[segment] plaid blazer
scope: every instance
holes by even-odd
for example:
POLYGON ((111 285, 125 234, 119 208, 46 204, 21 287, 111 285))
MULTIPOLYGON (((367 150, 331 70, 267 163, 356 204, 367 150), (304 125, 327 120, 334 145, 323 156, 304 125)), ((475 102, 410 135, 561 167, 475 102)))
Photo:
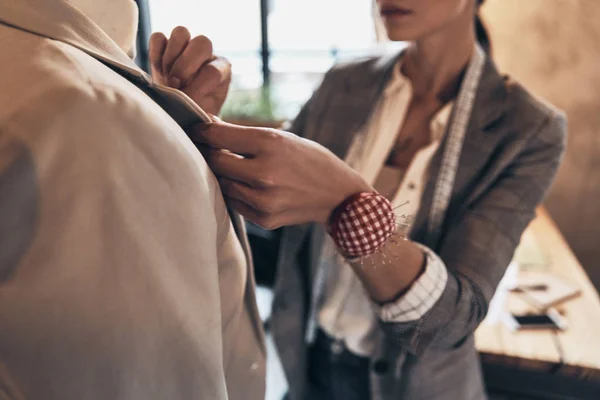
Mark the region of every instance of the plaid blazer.
MULTIPOLYGON (((429 230, 430 212, 448 134, 430 163, 430 179, 424 191, 421 207, 413 226, 412 239, 433 249, 445 261, 449 274, 443 296, 422 319, 405 323, 381 323, 375 352, 372 356, 372 399, 476 400, 486 397, 473 336, 474 332, 487 313, 489 302, 513 255, 522 233, 535 214, 535 209, 543 199, 555 175, 565 148, 566 120, 562 113, 532 96, 518 84, 499 74, 491 59, 487 58, 476 94, 474 107, 468 126, 449 204, 441 225, 435 233, 429 230)), ((313 307, 322 287, 318 267, 324 232, 320 225, 303 225, 284 228, 278 262, 272 321, 273 334, 288 381, 291 400, 303 400, 306 375, 307 328, 312 324, 313 307)), ((366 122, 383 89, 400 54, 395 54, 364 59, 339 65, 328 72, 320 86, 298 115, 290 131, 320 143, 342 158, 346 155, 354 135, 366 122)))

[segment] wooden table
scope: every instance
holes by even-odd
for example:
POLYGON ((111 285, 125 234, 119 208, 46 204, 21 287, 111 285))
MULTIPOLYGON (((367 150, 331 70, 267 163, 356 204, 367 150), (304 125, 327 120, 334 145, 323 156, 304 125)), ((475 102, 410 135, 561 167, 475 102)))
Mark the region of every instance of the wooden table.
MULTIPOLYGON (((501 322, 484 321, 476 333, 476 344, 481 356, 487 383, 494 389, 527 395, 533 398, 554 399, 569 399, 573 398, 600 399, 600 299, 596 290, 555 225, 545 210, 539 209, 537 217, 531 224, 523 235, 522 242, 535 242, 546 258, 548 264, 544 269, 573 283, 581 289, 581 295, 556 307, 567 320, 569 327, 565 332, 554 332, 549 330, 512 332, 501 322)), ((518 294, 509 293, 503 296, 498 304, 506 311, 519 312, 534 311, 518 294)), ((493 315, 488 319, 495 319, 493 315)))

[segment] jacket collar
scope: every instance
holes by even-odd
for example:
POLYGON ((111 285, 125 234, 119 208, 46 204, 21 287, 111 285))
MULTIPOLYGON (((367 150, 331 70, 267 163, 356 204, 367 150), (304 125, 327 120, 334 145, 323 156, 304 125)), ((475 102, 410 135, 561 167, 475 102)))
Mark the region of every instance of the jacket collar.
POLYGON ((79 49, 106 64, 123 72, 137 80, 141 80, 147 83, 151 82, 150 76, 140 69, 116 43, 99 27, 91 20, 66 0, 20 0, 16 1, 0 1, 0 23, 40 36, 66 43, 79 49))
POLYGON ((505 78, 500 74, 491 58, 487 57, 480 83, 476 95, 475 103, 471 119, 471 129, 479 130, 487 132, 491 131, 496 122, 502 118, 507 108, 508 91, 505 78))
POLYGON ((40 36, 65 43, 81 50, 104 64, 139 87, 158 104, 183 128, 199 122, 211 122, 211 117, 183 93, 177 90, 155 83, 150 75, 140 69, 128 55, 96 24, 66 0, 31 0, 5 1, 0 0, 0 23, 40 36))

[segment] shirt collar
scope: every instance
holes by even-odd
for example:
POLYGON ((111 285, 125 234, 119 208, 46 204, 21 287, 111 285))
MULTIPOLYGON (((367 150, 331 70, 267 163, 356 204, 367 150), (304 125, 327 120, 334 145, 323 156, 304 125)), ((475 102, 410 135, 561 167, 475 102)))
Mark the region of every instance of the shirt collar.
POLYGON ((410 82, 406 76, 401 72, 402 66, 402 57, 400 57, 393 68, 391 76, 384 90, 383 95, 385 97, 392 96, 399 92, 408 85, 410 85, 410 82))

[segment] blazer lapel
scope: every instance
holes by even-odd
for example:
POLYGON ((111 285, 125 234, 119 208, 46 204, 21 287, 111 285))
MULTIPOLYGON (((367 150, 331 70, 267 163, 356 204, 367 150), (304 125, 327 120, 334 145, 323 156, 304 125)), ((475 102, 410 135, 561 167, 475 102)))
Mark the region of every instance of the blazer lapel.
MULTIPOLYGON (((508 93, 503 78, 498 72, 491 59, 487 58, 477 93, 473 110, 465 138, 452 193, 452 198, 447 211, 445 221, 450 216, 459 212, 473 199, 480 195, 483 187, 477 187, 474 183, 482 174, 495 149, 504 137, 494 129, 503 117, 507 107, 506 102, 508 93)), ((445 146, 448 138, 446 134, 438 150, 432 159, 430 166, 430 177, 423 194, 420 210, 414 223, 411 238, 435 249, 438 247, 439 243, 432 243, 427 233, 429 213, 433 199, 436 180, 439 174, 445 146)))

